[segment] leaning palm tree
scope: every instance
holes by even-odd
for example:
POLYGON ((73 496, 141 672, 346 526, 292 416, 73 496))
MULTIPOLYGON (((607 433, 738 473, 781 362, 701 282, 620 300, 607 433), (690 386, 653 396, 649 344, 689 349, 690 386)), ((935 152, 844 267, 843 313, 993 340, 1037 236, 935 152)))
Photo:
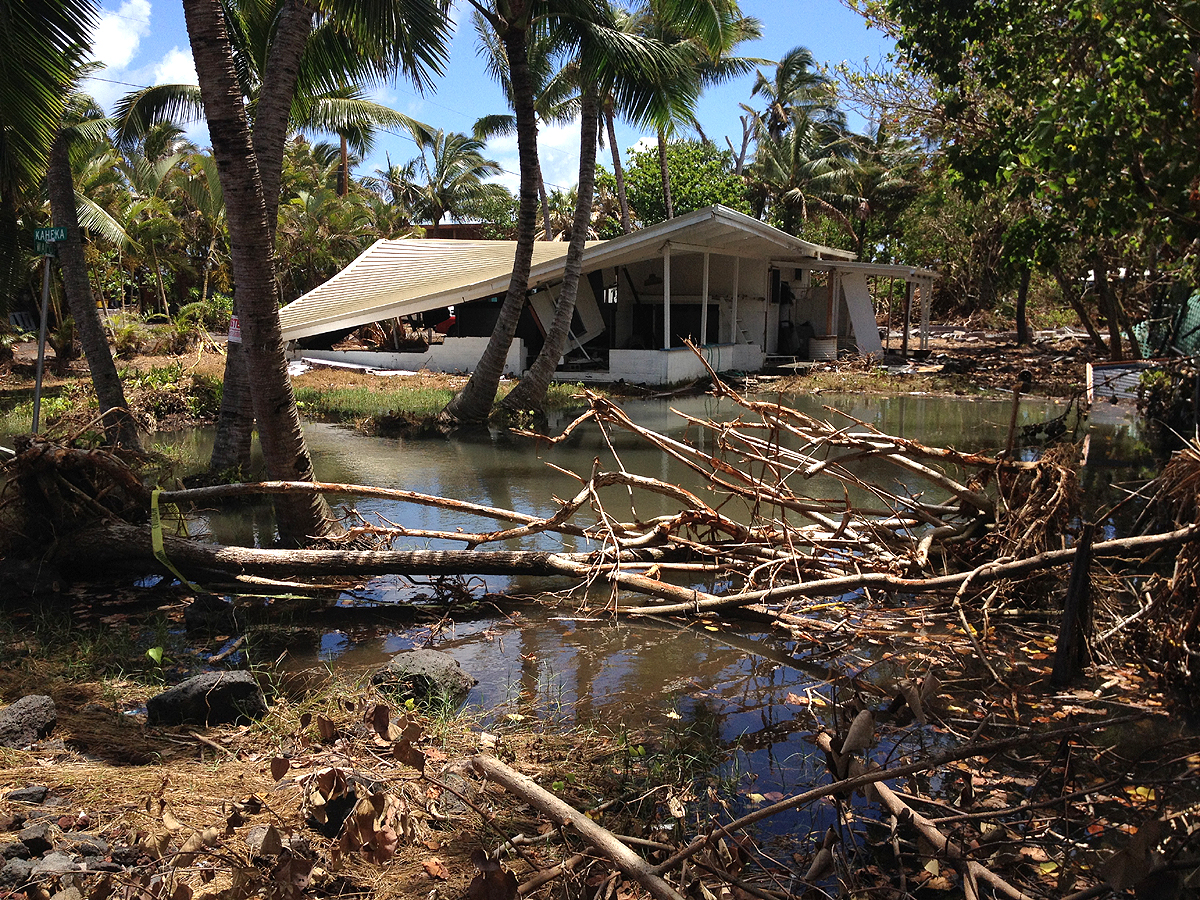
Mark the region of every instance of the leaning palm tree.
MULTIPOLYGON (((512 277, 489 342, 466 385, 438 416, 443 427, 485 421, 491 409, 503 368, 525 301, 536 231, 537 184, 539 168, 536 144, 537 120, 528 51, 530 33, 542 29, 558 36, 559 44, 567 54, 579 47, 582 33, 587 29, 606 36, 605 41, 619 42, 623 36, 616 27, 606 0, 494 0, 487 9, 474 0, 473 4, 495 30, 503 43, 511 84, 520 162, 520 184, 516 249, 512 277)), ((594 161, 585 192, 582 182, 578 193, 590 205, 592 192, 590 178, 594 177, 594 161)), ((582 227, 574 230, 573 239, 586 231, 587 216, 582 227)), ((686 8, 689 0, 663 0, 686 8)), ((672 77, 678 78, 677 63, 670 66, 672 77)), ((607 62, 611 66, 620 55, 615 53, 607 62)))
MULTIPOLYGON (((517 138, 520 174, 516 248, 510 283, 487 346, 468 381, 439 414, 439 423, 447 428, 466 423, 479 423, 485 421, 492 407, 505 361, 524 307, 536 234, 539 163, 537 149, 537 118, 534 100, 535 86, 529 64, 530 33, 538 24, 544 24, 550 11, 548 0, 493 0, 488 8, 473 0, 474 7, 489 24, 503 44, 508 73, 517 138)), ((587 0, 564 0, 563 6, 587 5, 587 0)))
MULTIPOLYGON (((534 107, 539 125, 563 125, 572 121, 579 113, 579 102, 574 86, 556 75, 554 61, 559 49, 552 45, 548 32, 543 29, 531 31, 527 51, 530 76, 533 83, 534 107)), ((504 43, 482 14, 475 9, 473 20, 478 39, 479 53, 484 60, 486 71, 502 89, 511 107, 512 101, 512 88, 504 43)), ((516 117, 510 113, 486 115, 477 120, 473 128, 474 138, 483 141, 499 136, 516 135, 516 117)), ((551 205, 540 166, 537 178, 545 240, 551 240, 556 233, 551 220, 551 205)))
POLYGON ((46 186, 54 222, 66 230, 66 240, 58 244, 58 251, 65 294, 89 368, 108 439, 127 448, 141 449, 135 423, 128 411, 122 383, 116 369, 92 292, 84 251, 71 164, 71 153, 89 144, 107 143, 109 123, 91 97, 75 94, 70 99, 51 147, 46 180, 46 186))
POLYGON ((694 82, 681 76, 690 61, 690 55, 622 28, 618 12, 607 4, 599 9, 598 21, 569 21, 564 23, 565 41, 578 45, 578 58, 566 69, 579 85, 581 112, 581 143, 578 186, 563 281, 555 307, 555 313, 539 355, 524 378, 501 403, 508 409, 541 409, 559 359, 566 349, 581 276, 585 241, 589 235, 603 97, 632 121, 646 123, 668 119, 674 109, 689 105, 696 98, 687 90, 694 82))

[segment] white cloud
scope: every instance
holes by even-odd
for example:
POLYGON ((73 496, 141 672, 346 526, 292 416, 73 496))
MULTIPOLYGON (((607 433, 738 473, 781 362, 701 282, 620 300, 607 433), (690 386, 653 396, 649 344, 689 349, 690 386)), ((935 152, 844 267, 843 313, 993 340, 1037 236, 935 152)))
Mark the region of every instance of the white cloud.
POLYGON ((190 47, 184 50, 173 46, 152 68, 152 77, 154 85, 165 84, 197 84, 198 80, 190 47))
POLYGON ((630 148, 630 152, 641 152, 653 148, 657 148, 657 137, 653 135, 641 136, 630 148))
MULTIPOLYGON (((580 124, 578 120, 562 125, 539 126, 538 139, 539 160, 547 192, 556 189, 564 190, 572 188, 578 183, 580 124)), ((519 187, 519 158, 515 134, 492 138, 487 144, 487 155, 497 161, 505 171, 494 179, 516 194, 519 187)))
POLYGON ((92 45, 94 58, 110 69, 124 70, 136 55, 142 38, 150 33, 151 4, 146 0, 126 0, 116 11, 104 9, 99 12, 99 19, 93 35, 92 45))

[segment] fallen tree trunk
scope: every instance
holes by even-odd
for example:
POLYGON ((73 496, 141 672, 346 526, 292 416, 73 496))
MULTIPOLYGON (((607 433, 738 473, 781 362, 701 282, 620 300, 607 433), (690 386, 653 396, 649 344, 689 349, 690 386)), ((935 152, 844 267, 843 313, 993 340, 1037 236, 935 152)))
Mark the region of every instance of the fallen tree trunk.
MULTIPOLYGON (((743 606, 760 606, 799 598, 836 596, 868 588, 914 593, 956 590, 966 579, 978 583, 1018 577, 1073 561, 1075 548, 1048 552, 1017 561, 989 563, 967 572, 915 580, 878 572, 816 579, 755 591, 716 595, 621 570, 630 561, 666 561, 690 558, 691 550, 671 545, 627 549, 620 552, 556 553, 545 551, 417 550, 283 550, 234 547, 163 535, 164 553, 177 570, 198 580, 215 577, 292 579, 337 576, 366 577, 387 574, 423 575, 515 575, 568 576, 587 582, 598 577, 624 589, 673 601, 655 605, 618 608, 619 613, 664 615, 694 613, 743 606)), ((101 563, 108 572, 115 568, 167 570, 153 553, 151 528, 111 522, 76 533, 57 548, 52 560, 65 572, 93 571, 101 563)), ((1200 525, 1191 525, 1168 533, 1110 540, 1092 546, 1096 558, 1141 554, 1200 538, 1200 525)))
MULTIPOLYGON (((183 573, 199 577, 216 573, 234 577, 250 575, 272 577, 369 576, 387 574, 438 575, 503 575, 507 574, 560 575, 560 570, 550 561, 555 554, 545 551, 416 550, 412 551, 371 550, 284 550, 235 547, 164 535, 164 552, 172 564, 183 573)), ((150 528, 110 522, 74 534, 57 548, 54 558, 64 571, 95 571, 97 565, 163 569, 153 553, 150 528)), ((586 554, 566 554, 567 558, 578 556, 582 562, 588 558, 586 554)))

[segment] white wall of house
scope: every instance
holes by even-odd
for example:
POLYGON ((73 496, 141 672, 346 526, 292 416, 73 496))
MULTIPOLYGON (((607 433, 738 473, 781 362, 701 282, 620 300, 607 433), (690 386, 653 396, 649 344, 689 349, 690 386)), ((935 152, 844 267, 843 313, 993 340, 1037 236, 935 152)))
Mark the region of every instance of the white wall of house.
MULTIPOLYGON (((300 351, 298 355, 311 359, 386 369, 412 371, 427 370, 433 372, 456 373, 468 373, 474 370, 489 341, 488 337, 448 337, 443 344, 430 346, 425 352, 406 352, 315 350, 300 351)), ((527 352, 523 340, 516 338, 510 347, 503 371, 505 375, 519 375, 527 369, 527 352)))
MULTIPOLYGON (((676 384, 694 380, 707 374, 704 366, 689 348, 676 348, 671 350, 610 350, 608 373, 604 373, 604 380, 659 385, 676 384)), ((718 372, 741 371, 758 371, 766 359, 759 345, 751 343, 707 345, 701 349, 710 366, 718 372)), ((568 379, 577 377, 578 373, 564 373, 562 377, 568 379)))

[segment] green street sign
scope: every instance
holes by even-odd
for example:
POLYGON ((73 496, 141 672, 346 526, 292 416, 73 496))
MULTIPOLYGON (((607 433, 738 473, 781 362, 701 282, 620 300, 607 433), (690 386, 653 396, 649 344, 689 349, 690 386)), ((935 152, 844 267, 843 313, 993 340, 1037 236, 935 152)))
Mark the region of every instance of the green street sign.
POLYGON ((66 241, 66 227, 57 226, 35 229, 35 240, 41 242, 47 242, 49 243, 66 241))
POLYGON ((53 257, 57 257, 57 249, 56 242, 49 242, 41 239, 35 241, 35 252, 43 256, 53 257))

